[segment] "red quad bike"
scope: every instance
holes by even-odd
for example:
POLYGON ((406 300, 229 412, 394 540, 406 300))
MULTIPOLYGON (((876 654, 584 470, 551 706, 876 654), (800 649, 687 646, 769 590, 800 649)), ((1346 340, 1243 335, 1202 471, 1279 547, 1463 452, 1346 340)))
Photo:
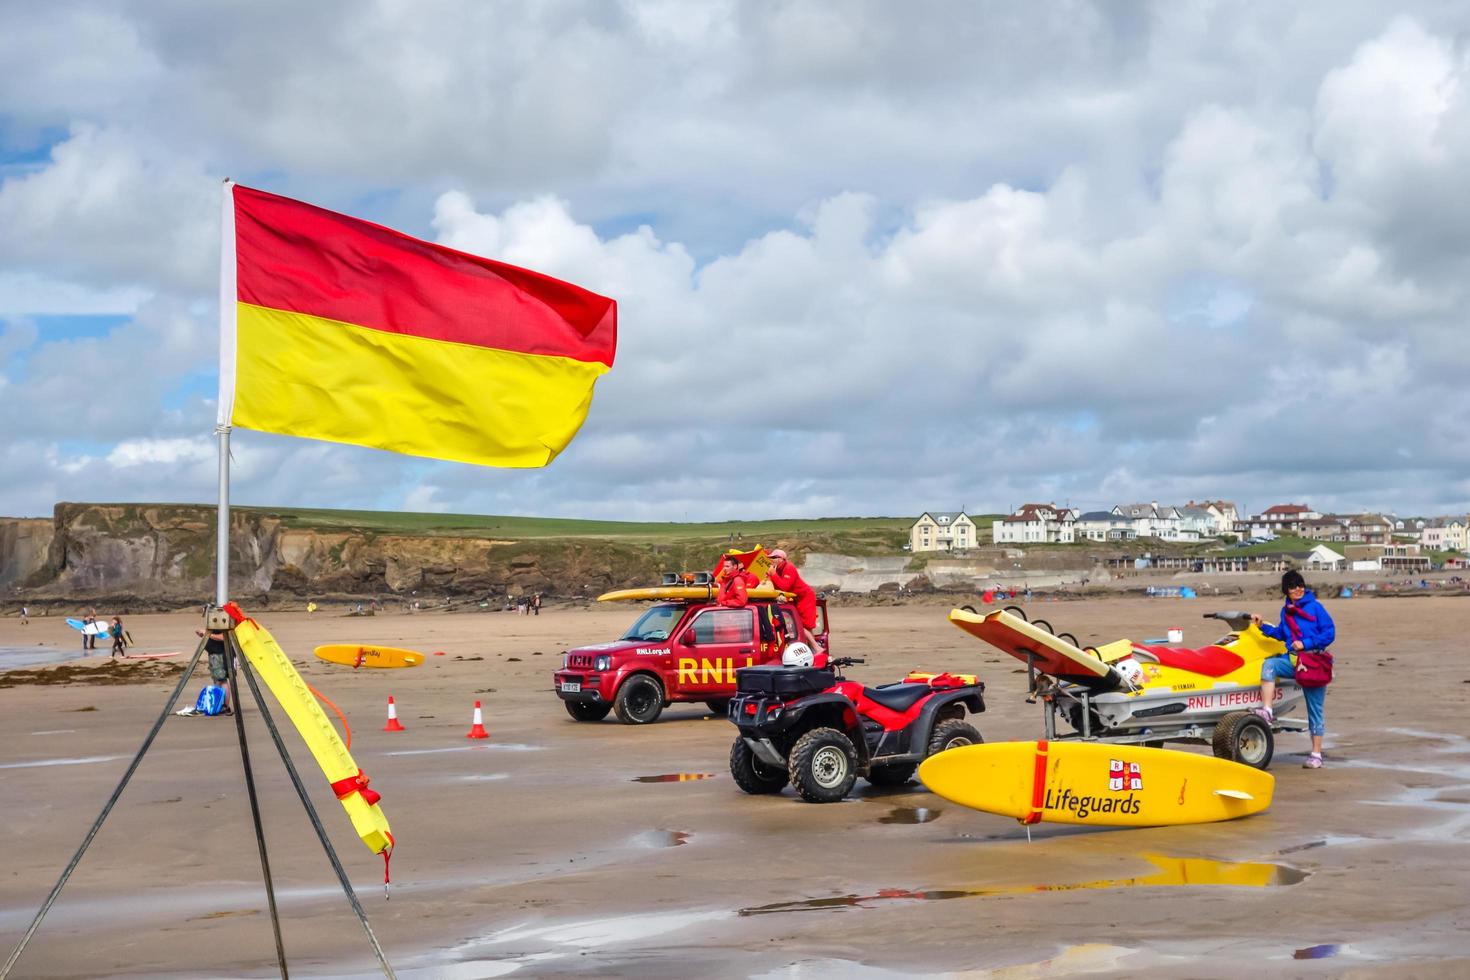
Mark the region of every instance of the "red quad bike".
POLYGON ((970 675, 912 673, 901 682, 871 688, 842 677, 836 670, 865 661, 852 658, 834 658, 827 668, 762 665, 737 670, 737 691, 727 715, 740 731, 730 752, 730 771, 739 787, 750 794, 778 794, 789 782, 804 800, 815 803, 838 802, 848 794, 860 774, 875 786, 899 786, 909 782, 922 759, 949 748, 984 742, 979 732, 965 721, 966 712, 984 712, 983 684, 970 675))

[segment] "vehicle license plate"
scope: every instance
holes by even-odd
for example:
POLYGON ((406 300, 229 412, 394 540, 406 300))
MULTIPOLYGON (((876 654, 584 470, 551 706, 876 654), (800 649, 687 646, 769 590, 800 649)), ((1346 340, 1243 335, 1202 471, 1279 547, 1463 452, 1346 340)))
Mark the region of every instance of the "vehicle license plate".
POLYGON ((578 682, 563 682, 561 686, 562 692, 569 693, 579 693, 581 690, 581 684, 578 682))

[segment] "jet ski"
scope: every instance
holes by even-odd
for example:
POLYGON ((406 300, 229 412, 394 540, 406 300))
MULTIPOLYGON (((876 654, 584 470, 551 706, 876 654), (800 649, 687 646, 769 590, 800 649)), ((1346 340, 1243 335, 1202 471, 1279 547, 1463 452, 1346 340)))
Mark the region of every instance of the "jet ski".
POLYGON ((1081 645, 1072 633, 1055 633, 1047 620, 1028 620, 1023 610, 1013 606, 983 614, 968 606, 950 611, 950 622, 1021 661, 1028 667, 1028 700, 1044 705, 1045 737, 1049 740, 1080 740, 1159 747, 1168 742, 1210 744, 1215 755, 1266 770, 1274 750, 1274 732, 1306 730, 1305 719, 1285 717, 1305 704, 1301 688, 1291 680, 1277 682, 1272 722, 1253 712, 1261 706, 1261 661, 1286 652, 1283 644, 1259 632, 1246 612, 1232 611, 1209 613, 1204 617, 1225 622, 1231 631, 1208 647, 1188 648, 1121 639, 1098 647, 1081 645))

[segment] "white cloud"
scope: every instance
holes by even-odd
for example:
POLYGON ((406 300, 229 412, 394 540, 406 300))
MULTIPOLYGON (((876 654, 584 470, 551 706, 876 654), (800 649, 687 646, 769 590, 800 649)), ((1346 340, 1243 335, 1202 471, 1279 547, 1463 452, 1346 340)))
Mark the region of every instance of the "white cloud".
POLYGON ((885 4, 585 2, 471 8, 377 3, 286 4, 258 6, 54 4, 11 14, 0 57, 0 161, 12 144, 25 161, 0 170, 0 314, 123 312, 129 321, 102 335, 44 336, 13 316, 0 336, 0 510, 44 511, 57 498, 212 499, 211 387, 218 178, 224 173, 583 284, 619 299, 621 346, 582 435, 546 472, 504 472, 405 460, 382 453, 237 432, 235 486, 240 501, 659 518, 833 512, 910 514, 938 502, 985 509, 1046 497, 1103 506, 1113 498, 1232 497, 1251 507, 1290 495, 1321 506, 1470 508, 1463 318, 1470 272, 1468 11, 1450 3, 1135 7, 1085 2, 1057 8, 972 8, 938 20, 885 4))

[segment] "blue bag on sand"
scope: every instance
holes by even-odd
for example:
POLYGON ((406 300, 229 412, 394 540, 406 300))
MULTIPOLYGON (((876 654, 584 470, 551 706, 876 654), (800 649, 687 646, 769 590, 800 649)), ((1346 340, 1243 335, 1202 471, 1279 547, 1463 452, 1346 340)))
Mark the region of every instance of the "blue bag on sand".
POLYGON ((211 685, 207 685, 201 689, 195 704, 195 713, 212 716, 219 715, 223 710, 226 700, 226 692, 224 688, 211 685))

